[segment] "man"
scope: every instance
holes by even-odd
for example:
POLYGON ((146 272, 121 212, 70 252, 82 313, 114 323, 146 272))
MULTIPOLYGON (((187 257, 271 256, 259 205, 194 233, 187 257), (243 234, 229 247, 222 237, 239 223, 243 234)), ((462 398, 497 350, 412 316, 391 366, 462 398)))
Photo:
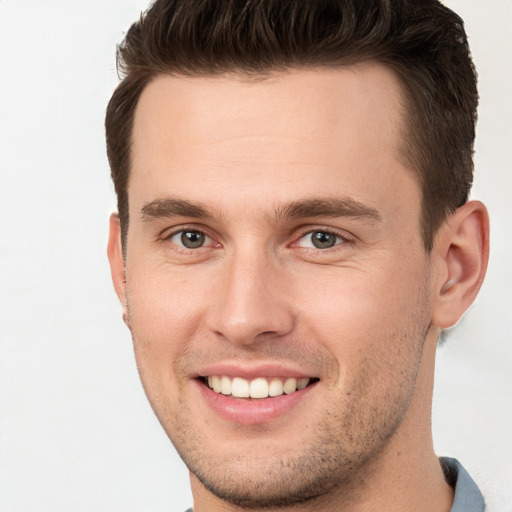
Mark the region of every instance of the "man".
POLYGON ((488 256, 488 216, 482 203, 467 200, 472 180, 472 153, 477 102, 476 79, 461 19, 437 1, 267 0, 239 2, 160 0, 131 28, 119 50, 119 65, 125 76, 109 103, 106 122, 108 151, 120 212, 111 217, 108 251, 115 288, 132 334, 139 371, 147 395, 160 422, 190 470, 195 512, 216 510, 395 511, 477 512, 485 509, 482 495, 458 461, 435 457, 430 426, 435 349, 442 330, 455 324, 473 301, 483 280, 488 256))

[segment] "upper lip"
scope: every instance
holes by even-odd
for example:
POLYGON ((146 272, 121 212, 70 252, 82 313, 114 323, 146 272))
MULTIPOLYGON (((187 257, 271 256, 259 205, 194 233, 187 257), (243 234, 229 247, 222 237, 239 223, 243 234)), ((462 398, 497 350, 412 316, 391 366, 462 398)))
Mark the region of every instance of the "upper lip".
POLYGON ((297 378, 311 378, 317 376, 312 373, 308 373, 302 370, 281 364, 269 363, 248 363, 244 364, 239 362, 223 362, 202 366, 197 373, 196 377, 220 376, 237 377, 241 377, 248 380, 254 379, 260 377, 281 377, 288 378, 292 377, 297 378))

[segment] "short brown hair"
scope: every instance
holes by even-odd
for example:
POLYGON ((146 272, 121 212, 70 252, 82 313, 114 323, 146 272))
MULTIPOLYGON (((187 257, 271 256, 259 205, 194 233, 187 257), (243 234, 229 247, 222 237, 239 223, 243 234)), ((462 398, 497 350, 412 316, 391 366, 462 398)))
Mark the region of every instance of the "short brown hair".
POLYGON ((417 175, 422 191, 421 229, 426 251, 432 249, 435 234, 447 215, 466 203, 473 178, 473 149, 478 98, 476 78, 462 18, 436 0, 157 0, 129 30, 117 53, 118 70, 124 78, 115 91, 108 105, 106 117, 107 151, 116 192, 124 247, 129 220, 127 191, 130 173, 130 151, 135 109, 141 92, 158 75, 165 74, 189 76, 216 75, 231 72, 259 76, 286 69, 345 66, 369 60, 383 63, 396 73, 404 88, 407 113, 403 155, 417 175))

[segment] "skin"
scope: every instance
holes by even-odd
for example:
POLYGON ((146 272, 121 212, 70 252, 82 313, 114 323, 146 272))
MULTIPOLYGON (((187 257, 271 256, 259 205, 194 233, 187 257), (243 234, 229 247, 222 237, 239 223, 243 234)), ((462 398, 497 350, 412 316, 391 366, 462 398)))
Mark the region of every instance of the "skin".
POLYGON ((472 201, 451 215, 438 233, 433 253, 426 254, 419 227, 421 193, 413 171, 407 168, 401 150, 404 127, 401 87, 392 72, 375 63, 343 69, 289 71, 251 82, 235 75, 210 78, 159 77, 144 90, 137 107, 133 135, 132 168, 128 191, 130 221, 124 260, 117 216, 112 215, 109 254, 114 282, 132 333, 138 367, 146 393, 162 425, 190 470, 195 511, 238 510, 337 510, 450 511, 453 492, 445 482, 431 443, 430 415, 436 342, 441 328, 454 324, 473 300, 484 276, 488 246, 488 222, 484 206, 472 201), (277 363, 319 380, 291 410, 265 423, 245 425, 223 419, 205 403, 197 377, 206 366, 218 363, 252 365, 277 363), (180 245, 183 229, 205 233, 205 245, 191 250, 180 245), (311 232, 329 233, 336 244, 320 249, 312 245, 311 232), (300 216, 289 214, 296 202, 307 202, 300 216), (329 203, 331 210, 312 211, 311 203, 329 203), (204 208, 201 216, 190 204, 204 208))

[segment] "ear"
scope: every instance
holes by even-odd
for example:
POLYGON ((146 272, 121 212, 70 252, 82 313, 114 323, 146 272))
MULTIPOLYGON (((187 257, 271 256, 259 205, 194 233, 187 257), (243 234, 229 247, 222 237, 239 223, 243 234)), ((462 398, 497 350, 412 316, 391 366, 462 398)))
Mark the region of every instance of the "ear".
POLYGON ((130 327, 126 298, 126 282, 125 267, 121 239, 121 228, 119 218, 117 212, 110 215, 110 225, 107 252, 111 270, 111 274, 115 290, 123 308, 123 319, 127 326, 130 327))
POLYGON ((454 326, 473 302, 482 284, 487 267, 489 251, 489 222, 487 210, 480 201, 470 201, 461 207, 452 215, 448 218, 436 237, 433 256, 435 260, 436 276, 433 301, 433 314, 432 323, 440 328, 448 328, 454 326))

